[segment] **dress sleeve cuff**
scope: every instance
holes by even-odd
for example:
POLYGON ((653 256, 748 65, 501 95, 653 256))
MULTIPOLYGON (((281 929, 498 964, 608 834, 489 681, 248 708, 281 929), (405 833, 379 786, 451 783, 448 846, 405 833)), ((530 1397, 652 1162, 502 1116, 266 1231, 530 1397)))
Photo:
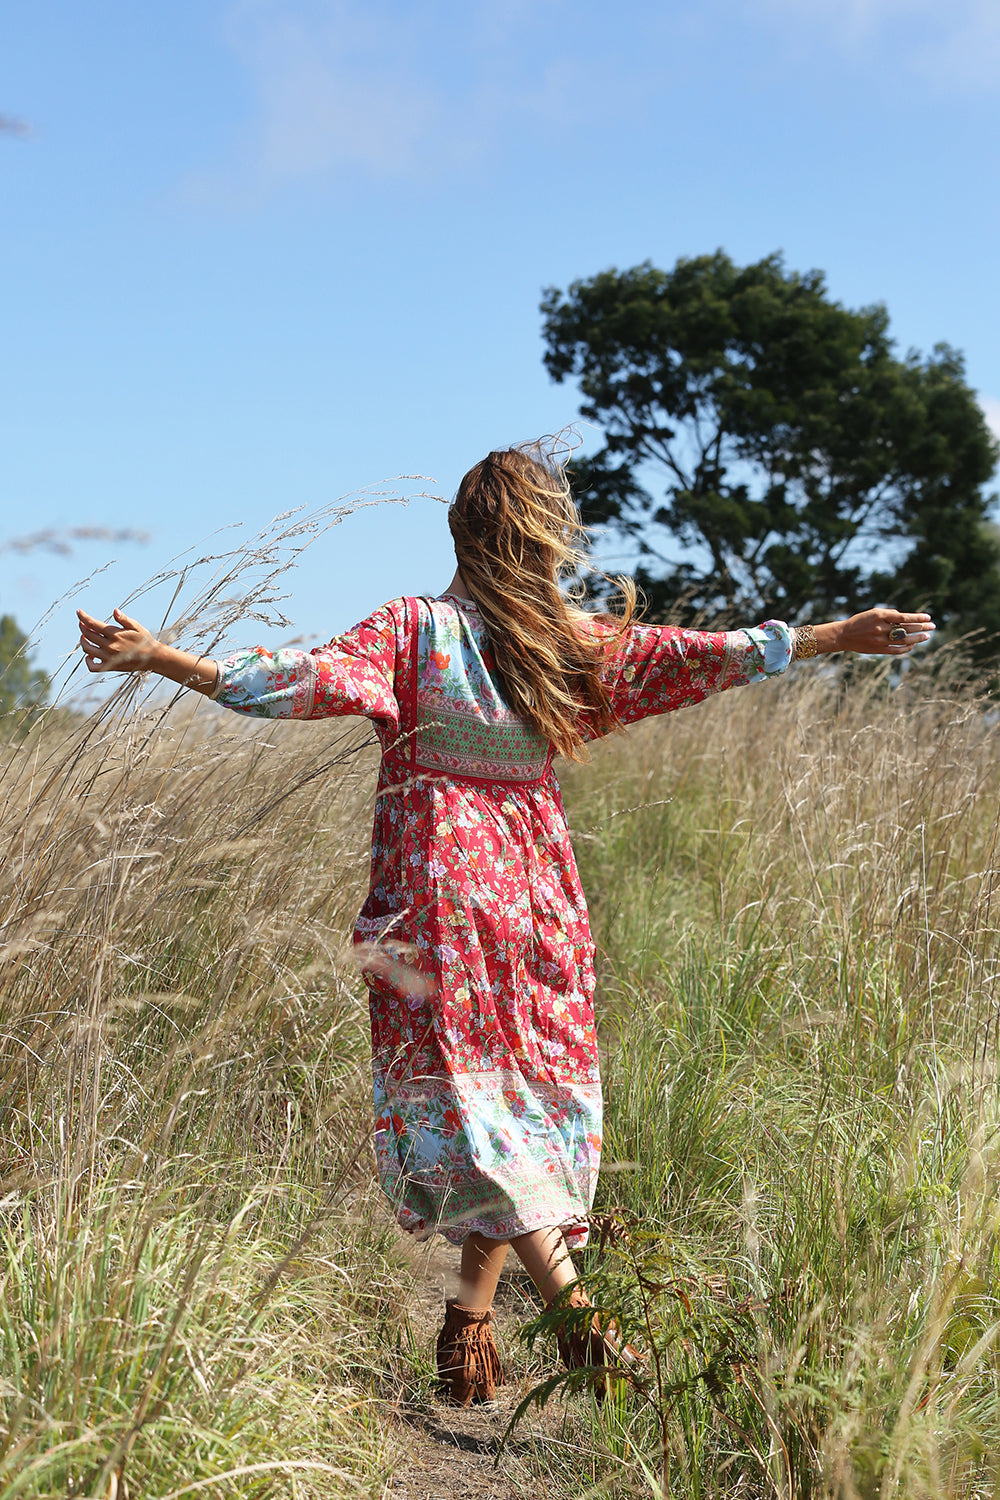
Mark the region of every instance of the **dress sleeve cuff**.
POLYGON ((777 676, 786 671, 794 656, 794 635, 791 627, 781 620, 767 620, 762 625, 746 632, 754 642, 757 652, 759 669, 764 677, 777 676))

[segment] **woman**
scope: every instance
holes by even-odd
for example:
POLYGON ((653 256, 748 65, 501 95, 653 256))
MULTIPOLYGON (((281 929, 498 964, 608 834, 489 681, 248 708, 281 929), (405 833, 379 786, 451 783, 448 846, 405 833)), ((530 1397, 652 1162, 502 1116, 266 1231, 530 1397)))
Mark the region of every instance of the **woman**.
MULTIPOLYGON (((845 650, 904 656, 935 628, 927 615, 875 609, 842 621, 793 629, 775 620, 750 630, 713 633, 636 624, 633 587, 625 581, 622 618, 583 612, 564 595, 559 580, 578 563, 579 522, 562 467, 539 445, 493 452, 464 477, 449 515, 458 571, 441 597, 396 599, 316 652, 244 650, 218 663, 164 645, 117 609, 113 626, 81 612, 81 644, 90 670, 154 671, 238 711, 270 717, 369 716, 375 723, 383 751, 375 813, 370 891, 355 928, 370 991, 378 1172, 402 1227, 420 1237, 436 1231, 461 1247, 460 1284, 438 1340, 438 1368, 447 1398, 459 1405, 491 1398, 503 1375, 490 1327, 495 1289, 509 1246, 513 1246, 547 1306, 576 1276, 570 1252, 586 1242, 600 1154, 602 1105, 593 1014, 593 946, 552 758, 581 759, 586 741, 725 689, 784 672, 792 659, 845 650)), ((631 1358, 594 1324, 590 1332, 559 1344, 568 1364, 631 1358)))

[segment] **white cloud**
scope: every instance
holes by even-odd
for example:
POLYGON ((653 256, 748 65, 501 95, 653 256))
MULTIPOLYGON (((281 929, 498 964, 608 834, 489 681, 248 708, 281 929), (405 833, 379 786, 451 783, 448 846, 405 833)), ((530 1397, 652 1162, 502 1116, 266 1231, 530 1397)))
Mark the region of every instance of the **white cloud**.
POLYGON ((842 40, 853 42, 872 36, 887 22, 900 17, 922 16, 934 12, 935 0, 755 0, 752 8, 834 28, 842 40))
POLYGON ((951 0, 955 8, 949 12, 948 4, 943 7, 945 15, 951 17, 951 25, 942 28, 937 43, 931 42, 917 53, 915 61, 928 76, 958 84, 987 86, 1000 84, 1000 7, 995 0, 969 0, 956 4, 951 0))
MULTIPOLYGON (((939 0, 769 0, 771 8, 817 16, 825 13, 852 30, 869 29, 900 14, 907 15, 934 12, 939 0)), ((960 7, 967 0, 952 0, 953 5, 960 7)))
POLYGON ((979 402, 991 431, 1000 439, 1000 399, 990 396, 980 395, 979 402))
POLYGON ((822 36, 855 57, 896 65, 944 87, 993 86, 1000 84, 1000 3, 996 0, 746 0, 752 12, 780 20, 785 30, 822 36))
POLYGON ((421 183, 486 165, 514 139, 529 137, 545 151, 552 137, 600 114, 604 125, 640 111, 643 93, 663 88, 662 68, 653 68, 649 43, 655 12, 672 48, 708 45, 718 25, 738 20, 777 34, 777 46, 799 59, 831 47, 888 78, 900 72, 945 87, 1000 83, 1000 0, 669 0, 660 13, 648 0, 619 0, 619 7, 579 6, 572 0, 229 0, 226 37, 252 88, 253 107, 230 159, 186 186, 198 195, 256 197, 284 184, 349 172, 421 183))
POLYGON ((378 11, 337 0, 321 8, 245 2, 234 11, 230 25, 231 44, 251 75, 260 107, 248 144, 254 175, 268 182, 307 175, 339 166, 359 165, 382 173, 412 166, 420 142, 434 126, 437 109, 433 92, 407 63, 408 38, 398 26, 386 32, 379 24, 378 11))
MULTIPOLYGON (((419 6, 401 6, 397 0, 236 0, 229 13, 227 39, 251 79, 257 107, 244 135, 236 174, 244 187, 258 192, 292 180, 354 168, 375 176, 404 176, 418 180, 473 163, 510 129, 559 127, 572 121, 585 93, 580 66, 561 48, 553 63, 544 45, 536 45, 541 25, 564 19, 570 0, 467 0, 459 7, 450 0, 424 0, 419 6)), ((196 186, 203 190, 233 185, 234 168, 228 168, 214 184, 204 176, 196 186)))

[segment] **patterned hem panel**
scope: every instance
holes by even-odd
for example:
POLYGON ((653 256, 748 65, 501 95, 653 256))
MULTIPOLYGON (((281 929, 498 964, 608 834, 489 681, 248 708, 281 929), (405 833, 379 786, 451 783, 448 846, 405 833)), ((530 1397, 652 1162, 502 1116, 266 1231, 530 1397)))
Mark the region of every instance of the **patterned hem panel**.
POLYGON ((431 1223, 414 1215, 404 1204, 395 1209, 397 1221, 402 1229, 419 1241, 429 1239, 435 1234, 441 1234, 450 1244, 461 1245, 469 1235, 476 1233, 487 1239, 509 1240, 540 1229, 559 1228, 569 1250, 583 1249, 589 1242, 590 1225, 586 1219, 557 1224, 549 1218, 539 1220, 514 1217, 501 1221, 491 1218, 466 1220, 460 1225, 431 1223))
POLYGON ((499 1071, 424 1078, 399 1088, 380 1076, 375 1079, 375 1144, 379 1181, 403 1228, 421 1238, 436 1232, 459 1244, 472 1232, 504 1240, 539 1227, 562 1226, 572 1244, 586 1244, 587 1221, 596 1187, 601 1147, 602 1104, 600 1082, 574 1083, 526 1079, 517 1072, 499 1071))

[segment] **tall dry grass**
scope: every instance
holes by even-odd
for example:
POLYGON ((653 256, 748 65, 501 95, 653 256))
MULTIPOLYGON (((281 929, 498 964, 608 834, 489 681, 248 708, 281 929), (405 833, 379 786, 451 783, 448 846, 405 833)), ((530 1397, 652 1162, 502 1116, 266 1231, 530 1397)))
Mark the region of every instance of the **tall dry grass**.
POLYGON ((151 711, 110 716, 52 747, 43 733, 7 758, 1 833, 7 853, 0 882, 0 1130, 4 1416, 0 1450, 0 1494, 50 1494, 167 1493, 248 1465, 226 1493, 258 1493, 266 1467, 300 1475, 299 1494, 364 1492, 373 1485, 381 1446, 363 1373, 388 1330, 398 1333, 398 1274, 391 1266, 385 1227, 361 1212, 369 1192, 366 1009, 344 947, 365 880, 371 756, 364 730, 206 733, 198 714, 151 711))
MULTIPOLYGON (((804 664, 791 676, 640 727, 564 778, 599 945, 608 1119, 601 1206, 618 1228, 585 1267, 594 1290, 649 1349, 652 1375, 642 1394, 582 1408, 587 1445, 552 1450, 539 1485, 552 1495, 667 1493, 688 1497, 982 1497, 995 1493, 1000 1434, 997 1352, 997 760, 992 712, 928 666, 893 687, 884 665, 843 678, 804 664)), ((365 885, 374 752, 363 725, 247 725, 205 703, 169 705, 126 688, 88 720, 37 726, 0 763, 0 1277, 0 1496, 380 1494, 391 1402, 428 1354, 409 1350, 402 1280, 386 1219, 372 1198, 366 1008, 345 944, 365 885)), ((240 567, 227 561, 212 588, 196 587, 185 638, 203 642, 244 610, 243 639, 272 631, 281 556, 269 553, 243 601, 222 607, 240 567)))
POLYGON ((847 679, 815 668, 644 727, 570 780, 569 795, 602 958, 609 1162, 599 1201, 618 1218, 609 1249, 588 1268, 593 1285, 652 1352, 651 1382, 636 1404, 604 1423, 622 1470, 663 1494, 962 1498, 996 1494, 1000 1448, 1000 1259, 1000 1112, 997 1099, 998 817, 1000 774, 994 710, 948 680, 939 660, 895 683, 887 664, 859 668, 847 679))
MULTIPOLYGON (((385 1377, 406 1337, 401 1277, 386 1216, 372 1210, 367 1006, 346 946, 366 882, 373 753, 366 724, 252 726, 191 698, 158 696, 130 678, 88 717, 60 709, 0 749, 0 1494, 15 1496, 334 1495, 383 1493, 385 1377)), ((349 514, 350 503, 306 520, 282 518, 261 537, 216 558, 189 560, 157 581, 174 591, 165 632, 207 650, 234 628, 244 638, 281 629, 280 582, 304 546, 349 514)))

